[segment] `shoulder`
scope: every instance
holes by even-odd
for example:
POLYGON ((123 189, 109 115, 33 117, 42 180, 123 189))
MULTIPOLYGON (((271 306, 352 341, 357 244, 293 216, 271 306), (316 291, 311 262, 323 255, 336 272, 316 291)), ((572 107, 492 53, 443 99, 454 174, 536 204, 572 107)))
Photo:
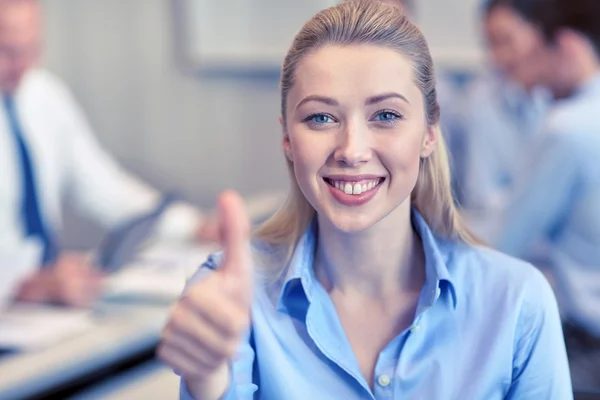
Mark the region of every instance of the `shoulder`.
POLYGON ((50 112, 56 115, 70 115, 78 106, 76 101, 70 90, 63 80, 49 71, 44 69, 36 69, 29 70, 23 81, 20 91, 20 96, 23 96, 26 102, 32 102, 41 106, 46 110, 51 110, 50 112))
POLYGON ((484 312, 494 308, 498 310, 503 309, 507 311, 532 312, 543 313, 547 309, 552 309, 556 307, 556 301, 549 283, 543 274, 531 264, 486 247, 455 244, 449 256, 448 268, 456 287, 458 297, 463 299, 468 304, 485 305, 481 311, 484 312))
POLYGON ((566 136, 579 136, 583 135, 590 136, 595 134, 600 126, 597 116, 600 105, 600 96, 583 95, 576 97, 557 101, 549 111, 545 126, 545 129, 549 134, 558 135, 562 134, 566 136))
MULTIPOLYGON (((258 241, 253 241, 251 245, 254 269, 257 281, 263 281, 269 278, 268 271, 279 271, 286 262, 286 258, 287 254, 285 249, 258 241)), ((187 286, 188 286, 201 279, 211 272, 217 270, 220 266, 223 260, 224 255, 223 251, 218 251, 209 255, 206 260, 197 270, 188 281, 187 286)))
POLYGON ((39 91, 44 91, 48 93, 58 94, 63 96, 69 94, 70 92, 66 84, 56 75, 45 69, 40 68, 36 68, 27 72, 27 74, 23 82, 24 89, 32 91, 32 90, 39 91))
POLYGON ((544 126, 536 147, 537 151, 554 155, 558 162, 563 162, 568 159, 576 163, 580 163, 588 160, 590 155, 595 161, 600 145, 600 139, 596 134, 600 128, 600 124, 594 116, 600 109, 600 103, 598 103, 596 110, 572 107, 573 104, 569 103, 555 107, 549 114, 544 126))

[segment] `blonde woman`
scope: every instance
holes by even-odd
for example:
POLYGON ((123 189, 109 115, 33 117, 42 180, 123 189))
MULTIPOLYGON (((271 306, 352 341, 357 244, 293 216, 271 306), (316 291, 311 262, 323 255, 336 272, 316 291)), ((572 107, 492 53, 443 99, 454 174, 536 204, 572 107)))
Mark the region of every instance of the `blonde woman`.
POLYGON ((224 252, 207 260, 171 314, 158 354, 182 376, 181 399, 228 399, 567 399, 573 397, 557 308, 550 287, 539 272, 526 263, 475 245, 456 211, 451 194, 446 150, 438 127, 439 113, 431 58, 423 34, 396 8, 374 1, 352 1, 320 12, 301 29, 284 60, 281 83, 283 147, 293 182, 288 204, 257 231, 251 246, 248 240, 249 223, 237 195, 226 192, 219 201, 224 252))

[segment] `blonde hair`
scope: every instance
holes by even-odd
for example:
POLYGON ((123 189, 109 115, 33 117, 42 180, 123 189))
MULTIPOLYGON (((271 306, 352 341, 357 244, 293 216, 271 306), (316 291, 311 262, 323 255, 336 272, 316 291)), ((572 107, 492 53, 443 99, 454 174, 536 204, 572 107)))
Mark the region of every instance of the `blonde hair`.
MULTIPOLYGON (((346 46, 367 44, 384 47, 398 52, 408 58, 413 65, 415 83, 421 90, 424 100, 427 124, 436 130, 438 141, 435 149, 429 157, 421 159, 417 183, 411 195, 411 203, 422 215, 436 235, 469 243, 478 243, 466 228, 456 208, 452 194, 449 162, 446 147, 439 126, 440 111, 436 92, 433 62, 426 40, 418 28, 410 22, 401 9, 375 1, 357 0, 342 3, 320 12, 307 22, 295 38, 284 60, 281 79, 281 113, 285 126, 287 98, 289 92, 295 83, 295 71, 302 58, 328 45, 346 46)), ((289 257, 295 245, 314 217, 315 211, 303 195, 294 177, 293 165, 288 159, 288 166, 292 181, 290 195, 285 205, 256 231, 254 237, 266 243, 284 247, 289 257)))

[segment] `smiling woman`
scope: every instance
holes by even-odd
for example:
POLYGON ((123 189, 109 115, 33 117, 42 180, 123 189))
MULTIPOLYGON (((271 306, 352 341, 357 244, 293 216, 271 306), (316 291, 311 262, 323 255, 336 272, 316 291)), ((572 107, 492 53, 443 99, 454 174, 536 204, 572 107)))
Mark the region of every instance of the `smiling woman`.
POLYGON ((463 227, 452 200, 445 147, 438 126, 439 114, 432 62, 424 36, 398 9, 378 2, 355 0, 322 11, 312 18, 294 39, 283 66, 281 86, 282 145, 293 182, 289 202, 257 231, 250 248, 248 238, 248 222, 237 195, 225 194, 220 201, 224 253, 211 257, 191 282, 166 327, 159 355, 182 375, 181 396, 185 399, 304 399, 567 399, 571 397, 568 369, 556 303, 548 283, 531 265, 478 246, 463 227))

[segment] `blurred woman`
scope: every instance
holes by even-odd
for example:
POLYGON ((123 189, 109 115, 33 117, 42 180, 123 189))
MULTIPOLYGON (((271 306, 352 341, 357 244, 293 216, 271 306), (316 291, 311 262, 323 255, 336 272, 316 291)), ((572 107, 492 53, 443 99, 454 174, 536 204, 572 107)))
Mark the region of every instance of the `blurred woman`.
POLYGON ((374 1, 350 1, 318 13, 299 31, 284 61, 281 84, 281 115, 284 151, 293 182, 288 204, 257 231, 251 247, 248 238, 248 222, 238 196, 228 192, 220 201, 224 253, 210 258, 189 285, 165 329, 159 355, 182 376, 181 397, 185 399, 325 399, 429 399, 452 398, 479 399, 567 399, 572 397, 559 317, 552 291, 543 276, 528 264, 478 246, 462 224, 451 195, 447 154, 439 128, 439 112, 431 57, 423 35, 400 10, 374 1))

